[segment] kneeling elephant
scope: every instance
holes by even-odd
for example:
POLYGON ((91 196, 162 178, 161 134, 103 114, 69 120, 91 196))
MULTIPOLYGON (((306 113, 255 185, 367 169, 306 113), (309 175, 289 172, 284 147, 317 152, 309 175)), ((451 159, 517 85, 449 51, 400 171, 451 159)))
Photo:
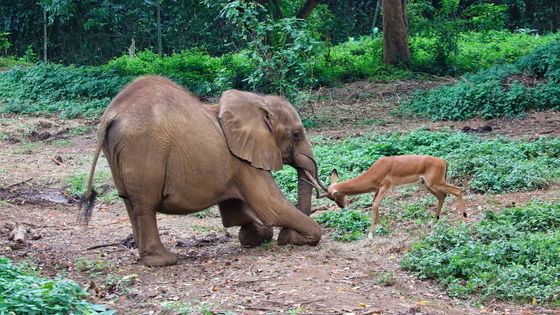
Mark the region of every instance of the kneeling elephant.
POLYGON ((282 97, 260 95, 234 90, 225 91, 217 105, 204 104, 179 86, 162 77, 150 76, 137 79, 122 90, 113 100, 100 119, 97 146, 86 192, 82 201, 82 221, 86 224, 90 220, 96 194, 92 187, 92 180, 99 154, 102 149, 109 163, 115 185, 126 206, 140 255, 145 265, 156 266, 175 264, 178 256, 165 249, 161 242, 156 222, 156 212, 171 214, 184 214, 193 213, 217 204, 225 227, 240 226, 239 238, 242 245, 254 246, 271 239, 273 226, 283 227, 278 237, 278 244, 316 245, 322 236, 320 226, 310 218, 312 188, 325 188, 318 178, 318 168, 300 118, 290 103, 282 97), (271 170, 281 170, 284 164, 292 165, 298 172, 298 209, 289 202, 273 180, 271 170))

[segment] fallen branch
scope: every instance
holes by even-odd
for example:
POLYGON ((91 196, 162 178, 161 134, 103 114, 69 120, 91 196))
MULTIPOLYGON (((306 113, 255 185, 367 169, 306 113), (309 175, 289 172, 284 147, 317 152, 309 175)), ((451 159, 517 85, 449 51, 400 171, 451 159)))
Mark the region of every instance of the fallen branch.
POLYGON ((116 246, 123 245, 120 242, 118 243, 113 243, 101 244, 93 246, 86 248, 86 250, 91 250, 100 248, 116 246))
POLYGON ((65 164, 54 157, 51 156, 50 159, 56 163, 57 165, 62 166, 66 166, 65 164))
POLYGON ((15 186, 21 185, 22 184, 28 182, 34 178, 32 177, 21 181, 19 181, 17 182, 9 185, 2 188, 0 188, 6 190, 15 186))

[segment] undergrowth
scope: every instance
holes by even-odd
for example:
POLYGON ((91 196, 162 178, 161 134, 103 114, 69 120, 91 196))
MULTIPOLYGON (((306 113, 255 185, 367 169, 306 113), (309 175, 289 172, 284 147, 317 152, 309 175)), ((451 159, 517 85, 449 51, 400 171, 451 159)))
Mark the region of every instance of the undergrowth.
POLYGON ((315 220, 319 223, 325 225, 325 227, 334 229, 332 236, 334 240, 351 241, 361 239, 365 233, 369 230, 370 224, 370 217, 364 212, 356 210, 342 210, 340 211, 334 211, 324 212, 315 217, 315 220))
POLYGON ((403 114, 424 116, 434 120, 463 120, 478 116, 487 119, 505 116, 510 117, 522 117, 527 110, 542 110, 550 108, 556 110, 560 110, 560 50, 560 39, 545 46, 541 47, 524 57, 515 64, 500 65, 478 73, 466 75, 455 84, 427 91, 417 91, 410 100, 399 105, 403 114))
POLYGON ((446 288, 450 295, 456 297, 464 297, 471 294, 479 294, 483 299, 494 298, 529 303, 533 302, 560 305, 560 247, 560 204, 542 203, 535 202, 522 207, 504 209, 501 213, 487 212, 483 220, 473 226, 439 224, 433 232, 422 241, 413 245, 401 261, 402 268, 413 272, 423 279, 434 279, 446 288))
POLYGON ((84 300, 88 294, 77 284, 70 280, 60 278, 50 279, 41 277, 35 269, 29 266, 19 266, 15 265, 7 258, 0 256, 0 314, 102 314, 107 315, 116 313, 113 311, 107 311, 104 305, 94 305, 84 300))
POLYGON ((16 67, 0 74, 0 103, 3 107, 3 112, 26 113, 58 113, 63 117, 74 117, 78 116, 95 117, 99 116, 112 99, 118 92, 133 77, 117 75, 113 72, 94 67, 66 67, 61 65, 40 63, 30 67, 16 67))

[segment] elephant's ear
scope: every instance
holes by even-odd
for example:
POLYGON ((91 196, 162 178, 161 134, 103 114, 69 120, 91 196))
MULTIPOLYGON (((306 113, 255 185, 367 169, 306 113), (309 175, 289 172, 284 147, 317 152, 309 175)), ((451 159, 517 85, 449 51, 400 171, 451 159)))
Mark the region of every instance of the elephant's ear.
POLYGON ((230 150, 234 155, 249 162, 252 166, 266 170, 279 170, 283 168, 282 155, 274 137, 273 131, 273 114, 267 110, 262 96, 251 93, 234 90, 229 90, 224 92, 220 100, 219 121, 225 135, 226 140, 230 150))

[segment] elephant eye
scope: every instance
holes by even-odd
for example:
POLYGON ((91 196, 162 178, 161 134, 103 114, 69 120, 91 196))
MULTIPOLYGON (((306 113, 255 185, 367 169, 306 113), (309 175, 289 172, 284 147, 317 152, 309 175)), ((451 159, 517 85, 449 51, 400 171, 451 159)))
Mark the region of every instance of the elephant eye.
POLYGON ((294 139, 299 141, 300 140, 303 138, 303 133, 300 131, 294 131, 293 133, 293 137, 294 139))

